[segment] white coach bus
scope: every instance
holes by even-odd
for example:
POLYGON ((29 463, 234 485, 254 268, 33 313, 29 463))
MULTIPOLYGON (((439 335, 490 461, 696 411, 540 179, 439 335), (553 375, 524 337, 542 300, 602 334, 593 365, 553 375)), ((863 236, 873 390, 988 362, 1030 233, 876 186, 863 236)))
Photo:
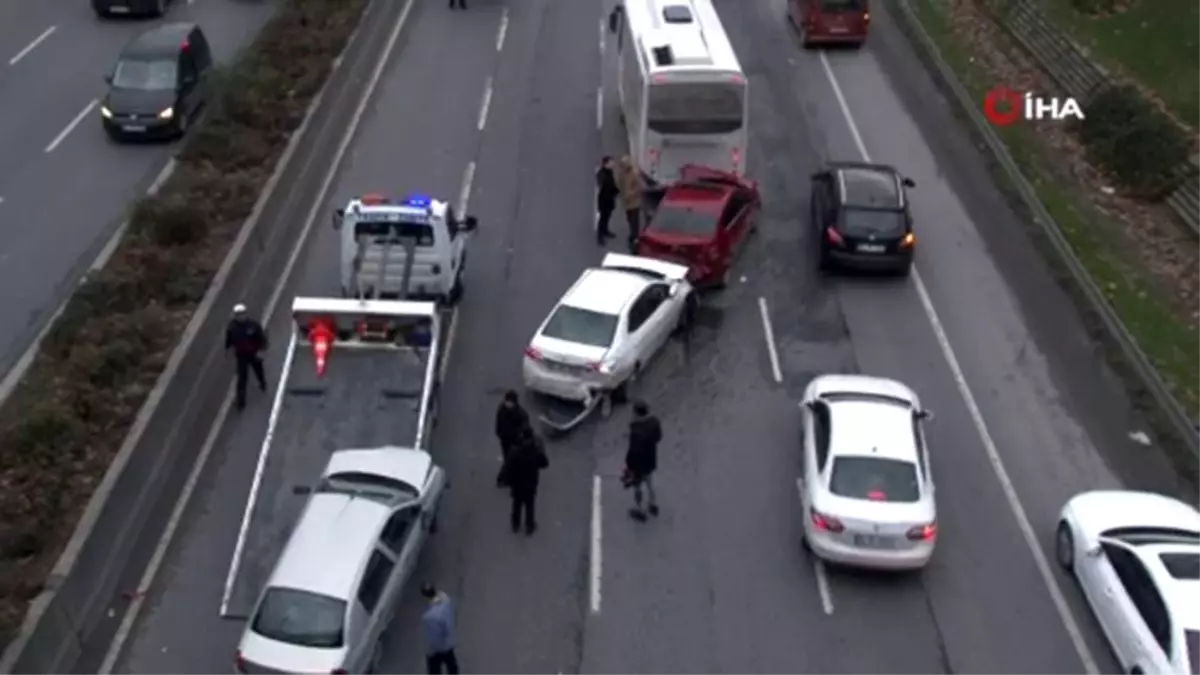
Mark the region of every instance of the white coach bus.
POLYGON ((678 179, 680 168, 690 163, 739 174, 745 172, 748 131, 748 83, 710 0, 622 0, 609 18, 609 30, 617 35, 619 99, 630 150, 644 173, 655 182, 668 183, 678 179))

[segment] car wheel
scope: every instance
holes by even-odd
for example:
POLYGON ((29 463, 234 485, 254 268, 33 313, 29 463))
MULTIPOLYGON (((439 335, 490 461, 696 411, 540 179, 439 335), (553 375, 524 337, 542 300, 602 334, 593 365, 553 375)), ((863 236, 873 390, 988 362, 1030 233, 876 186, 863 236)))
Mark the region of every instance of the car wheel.
POLYGON ((630 394, 640 374, 641 365, 640 362, 635 364, 634 368, 629 377, 611 393, 611 398, 614 403, 621 404, 628 402, 630 394))
POLYGON ((1064 519, 1058 523, 1056 535, 1056 544, 1055 548, 1057 561, 1062 568, 1069 572, 1073 572, 1075 555, 1075 546, 1072 532, 1068 523, 1064 519))

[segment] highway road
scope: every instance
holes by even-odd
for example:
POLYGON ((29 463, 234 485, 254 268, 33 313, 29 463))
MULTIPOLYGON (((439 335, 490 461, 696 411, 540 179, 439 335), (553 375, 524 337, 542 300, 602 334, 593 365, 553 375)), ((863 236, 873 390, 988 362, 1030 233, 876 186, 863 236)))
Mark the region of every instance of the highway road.
MULTIPOLYGON (((800 51, 782 21, 782 0, 716 0, 751 83, 752 138, 747 160, 765 195, 759 233, 740 264, 744 276, 706 307, 691 351, 675 346, 638 387, 666 427, 658 478, 663 515, 643 525, 628 519, 629 496, 618 485, 627 410, 554 441, 539 503, 541 529, 530 539, 507 531, 507 498, 493 486, 497 461, 490 421, 501 391, 518 383, 521 348, 563 290, 602 255, 591 235, 592 166, 602 152, 621 152, 611 80, 612 54, 599 29, 605 9, 597 2, 475 0, 468 12, 451 12, 438 3, 417 2, 297 269, 283 296, 337 293, 336 245, 325 211, 358 192, 419 190, 467 203, 482 224, 470 252, 466 296, 457 315, 433 452, 454 481, 440 527, 420 563, 419 578, 435 581, 458 600, 459 657, 466 672, 1117 672, 1077 591, 1048 559, 1056 510, 1076 490, 1123 485, 1169 491, 1178 489, 1164 461, 1129 437, 1144 428, 1115 378, 1098 358, 1078 318, 985 172, 976 150, 882 7, 867 49, 826 54, 800 51), (830 370, 867 372, 903 379, 938 414, 928 430, 940 508, 939 551, 920 575, 882 576, 836 572, 814 563, 799 547, 797 399, 808 378, 830 370), (917 182, 912 196, 920 248, 917 274, 910 280, 820 279, 805 224, 808 176, 825 159, 864 159, 895 163, 917 182)), ((270 401, 260 395, 225 426, 115 670, 123 673, 219 672, 229 668, 242 623, 217 616, 270 401)), ((421 672, 420 601, 414 590, 404 600, 386 642, 384 672, 421 672)), ((286 502, 290 484, 313 477, 283 474, 264 484, 261 498, 286 502)), ((278 310, 269 325, 279 342, 289 325, 278 310)), ((259 537, 283 537, 291 523, 282 518, 259 537)), ((277 379, 282 353, 272 353, 269 373, 277 379)))
MULTIPOLYGON (((99 21, 86 2, 0 2, 0 172, 0 307, 0 372, 10 368, 115 231, 130 202, 144 192, 175 150, 175 144, 117 146, 101 131, 96 101, 105 91, 103 77, 127 41, 156 22, 143 20, 99 21)), ((274 3, 231 0, 178 0, 162 21, 196 21, 207 34, 218 61, 226 61, 246 44, 270 14, 274 3)))

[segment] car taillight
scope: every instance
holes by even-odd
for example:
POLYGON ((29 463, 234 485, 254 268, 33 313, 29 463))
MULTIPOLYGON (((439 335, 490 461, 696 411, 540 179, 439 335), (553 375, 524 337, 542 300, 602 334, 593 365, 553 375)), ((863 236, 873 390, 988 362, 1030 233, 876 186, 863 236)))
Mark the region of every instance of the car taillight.
POLYGON ((900 246, 907 248, 912 247, 915 243, 915 237, 914 233, 908 232, 900 242, 900 246))
POLYGON ((593 372, 600 372, 603 365, 599 362, 594 362, 586 365, 587 369, 593 372))
POLYGON ((870 13, 868 12, 864 12, 862 16, 862 20, 865 24, 865 22, 869 22, 870 18, 870 13))
POLYGON ((539 361, 543 360, 543 356, 538 350, 531 346, 527 346, 524 351, 524 355, 529 358, 539 361))
POLYGON ((907 531, 906 535, 909 540, 916 541, 931 541, 936 537, 937 529, 936 523, 929 523, 912 527, 907 531))
POLYGON ((825 230, 826 239, 831 244, 841 246, 844 242, 843 237, 834 228, 830 227, 825 230))
POLYGON ((245 661, 243 657, 239 651, 235 653, 234 666, 234 671, 237 673, 246 673, 245 661))
POLYGON ((739 168, 741 164, 741 150, 737 147, 733 147, 731 150, 731 156, 732 164, 735 170, 739 168))
POLYGON ((833 533, 838 533, 844 530, 843 524, 838 520, 820 513, 815 510, 811 512, 811 521, 815 529, 819 531, 827 531, 833 533))

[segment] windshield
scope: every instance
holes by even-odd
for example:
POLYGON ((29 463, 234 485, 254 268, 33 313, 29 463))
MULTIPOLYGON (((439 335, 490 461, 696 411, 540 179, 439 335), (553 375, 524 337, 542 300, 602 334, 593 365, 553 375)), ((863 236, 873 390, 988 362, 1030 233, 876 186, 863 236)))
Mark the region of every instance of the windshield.
POLYGON ((676 83, 652 84, 649 88, 649 100, 647 116, 647 124, 650 130, 662 134, 699 135, 710 134, 726 134, 742 129, 745 84, 732 82, 710 82, 706 83, 676 83))
POLYGON ((252 624, 252 630, 259 635, 274 640, 300 646, 324 648, 337 648, 343 646, 343 624, 346 606, 346 602, 331 597, 290 588, 272 587, 266 591, 252 624))
POLYGON ((843 212, 840 228, 843 233, 850 236, 861 237, 865 236, 900 237, 905 231, 905 218, 902 212, 897 211, 873 209, 859 209, 847 208, 843 212))
POLYGON ((666 203, 661 206, 654 216, 650 229, 654 231, 668 234, 693 237, 711 237, 717 229, 718 214, 712 206, 705 208, 690 207, 682 204, 674 204, 666 203))
POLYGON ((365 236, 373 238, 374 243, 386 243, 389 239, 391 243, 401 245, 412 242, 418 247, 429 247, 434 245, 434 232, 432 227, 426 223, 387 221, 360 221, 355 224, 355 237, 361 237, 365 236))
POLYGON ((618 323, 618 316, 583 309, 560 304, 542 330, 542 335, 552 338, 585 345, 608 348, 612 343, 618 323))
POLYGON ((872 457, 837 457, 833 463, 829 488, 833 494, 844 497, 883 502, 915 502, 919 500, 920 492, 915 464, 905 461, 872 457))
POLYGON ((121 60, 117 65, 113 75, 112 85, 117 88, 151 91, 174 90, 176 85, 177 69, 175 61, 171 60, 156 60, 152 61, 138 60, 121 60))

